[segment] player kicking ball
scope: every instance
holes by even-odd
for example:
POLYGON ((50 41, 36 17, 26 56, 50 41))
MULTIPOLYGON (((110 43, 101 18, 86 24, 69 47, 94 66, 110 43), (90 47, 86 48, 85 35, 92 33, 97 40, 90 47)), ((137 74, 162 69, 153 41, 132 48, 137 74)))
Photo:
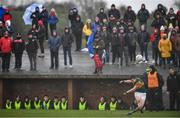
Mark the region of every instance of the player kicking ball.
POLYGON ((124 80, 120 81, 120 84, 126 83, 128 84, 132 84, 134 85, 133 88, 132 88, 124 93, 122 94, 126 95, 130 93, 134 93, 135 98, 137 105, 137 106, 134 110, 129 112, 128 115, 131 115, 136 112, 139 111, 142 113, 143 113, 143 108, 145 103, 146 97, 146 91, 145 86, 143 80, 142 80, 139 78, 137 78, 133 76, 130 76, 132 77, 128 80, 124 80))

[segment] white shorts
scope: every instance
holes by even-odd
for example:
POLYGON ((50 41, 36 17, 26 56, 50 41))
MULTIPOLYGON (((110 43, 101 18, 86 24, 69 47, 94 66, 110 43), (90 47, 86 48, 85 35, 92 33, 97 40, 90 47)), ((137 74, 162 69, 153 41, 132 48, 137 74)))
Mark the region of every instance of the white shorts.
POLYGON ((135 98, 138 98, 144 101, 146 100, 146 93, 136 92, 135 92, 134 96, 135 94, 135 98))

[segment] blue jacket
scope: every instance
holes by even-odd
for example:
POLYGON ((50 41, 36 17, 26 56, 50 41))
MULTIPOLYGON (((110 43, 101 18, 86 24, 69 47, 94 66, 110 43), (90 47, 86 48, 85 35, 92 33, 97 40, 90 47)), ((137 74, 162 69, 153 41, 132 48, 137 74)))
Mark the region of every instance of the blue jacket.
POLYGON ((49 16, 48 19, 48 23, 51 24, 55 24, 59 21, 57 17, 55 16, 49 16))
POLYGON ((56 37, 51 36, 48 40, 48 47, 51 49, 49 50, 55 52, 59 51, 59 47, 61 46, 61 40, 60 36, 56 36, 56 37))

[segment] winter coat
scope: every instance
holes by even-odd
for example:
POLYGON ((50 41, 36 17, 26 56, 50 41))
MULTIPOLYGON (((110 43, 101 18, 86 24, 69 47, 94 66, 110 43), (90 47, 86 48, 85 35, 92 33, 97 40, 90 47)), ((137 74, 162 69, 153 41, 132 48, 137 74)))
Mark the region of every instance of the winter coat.
POLYGON ((101 12, 97 14, 98 19, 99 17, 100 22, 103 22, 103 19, 107 19, 107 17, 106 13, 103 12, 102 14, 101 12))
POLYGON ((48 23, 52 25, 54 25, 58 23, 59 19, 55 16, 48 16, 48 23))
POLYGON ((131 47, 132 46, 136 46, 136 43, 138 39, 138 34, 135 32, 130 32, 128 33, 129 41, 129 46, 131 47))
POLYGON ((44 25, 43 25, 39 27, 39 30, 37 34, 38 36, 39 41, 40 40, 44 40, 45 36, 45 31, 46 33, 44 25))
POLYGON ((116 19, 120 19, 121 16, 119 10, 117 9, 113 9, 115 10, 110 9, 108 12, 108 16, 109 18, 112 14, 115 18, 116 19))
POLYGON ((149 17, 150 17, 149 12, 147 9, 140 9, 138 12, 137 16, 139 20, 140 23, 146 23, 149 17))
POLYGON ((84 25, 82 21, 81 20, 79 21, 75 21, 73 25, 72 23, 71 29, 72 27, 72 31, 74 35, 78 35, 81 36, 82 34, 83 27, 84 25))
POLYGON ((111 35, 108 31, 104 32, 102 30, 101 34, 101 38, 104 42, 105 44, 105 48, 109 48, 110 43, 111 39, 111 35))
POLYGON ((38 48, 38 44, 37 39, 35 39, 31 38, 33 39, 28 39, 28 42, 26 44, 26 49, 27 53, 37 53, 39 46, 38 48))
POLYGON ((2 52, 3 53, 11 53, 12 49, 12 40, 9 36, 8 38, 2 37, 0 40, 0 49, 2 52))
POLYGON ((41 15, 43 23, 47 23, 48 19, 48 11, 47 10, 43 10, 41 13, 41 15))
POLYGON ((152 44, 153 49, 154 48, 158 48, 159 41, 160 39, 160 35, 158 34, 152 34, 150 40, 152 44))
POLYGON ((160 29, 160 27, 166 25, 166 23, 164 19, 162 18, 158 19, 154 19, 151 25, 151 26, 155 28, 160 29))
POLYGON ((114 46, 119 46, 119 34, 117 33, 112 33, 111 36, 111 44, 112 48, 114 46))
MULTIPOLYGON (((104 41, 100 39, 101 40, 97 41, 95 40, 93 44, 94 51, 95 49, 97 53, 101 56, 102 56, 103 52, 103 51, 105 47, 104 41)), ((100 58, 101 58, 101 57, 100 56, 100 58)))
POLYGON ((59 48, 61 45, 61 40, 60 36, 55 36, 57 37, 51 36, 48 40, 48 46, 50 49, 50 51, 54 52, 58 52, 59 48))
POLYGON ((136 15, 134 11, 132 10, 130 11, 126 11, 125 15, 124 16, 124 21, 127 22, 130 20, 131 21, 135 22, 136 20, 136 15))
POLYGON ((175 44, 176 52, 177 50, 180 54, 180 33, 176 40, 175 44))
POLYGON ((145 31, 142 31, 138 33, 138 42, 140 46, 143 46, 149 42, 149 33, 145 31))
POLYGON ((92 34, 91 25, 89 29, 87 26, 87 24, 85 24, 83 28, 83 32, 85 36, 90 36, 92 34))
POLYGON ((169 27, 170 22, 171 24, 172 22, 172 24, 175 29, 177 17, 175 13, 172 14, 168 13, 166 17, 166 19, 169 27))
POLYGON ((178 10, 177 13, 177 21, 180 22, 180 10, 178 10))
POLYGON ((167 79, 167 91, 172 92, 176 92, 180 91, 180 86, 179 88, 180 82, 179 78, 177 78, 176 72, 174 75, 169 75, 167 79))
POLYGON ((61 40, 62 42, 63 47, 66 48, 70 48, 71 47, 74 40, 74 39, 73 35, 69 32, 70 33, 64 33, 61 40))
POLYGON ((171 44, 170 40, 167 39, 163 40, 165 39, 160 39, 158 46, 160 53, 161 51, 161 56, 164 58, 169 58, 171 55, 172 48, 172 44, 171 44))
POLYGON ((12 51, 13 53, 18 54, 22 54, 25 49, 25 44, 24 40, 20 39, 17 39, 13 40, 12 46, 13 44, 12 48, 13 46, 12 51))
POLYGON ((38 24, 38 22, 41 18, 41 16, 40 12, 36 12, 36 11, 32 13, 30 17, 32 20, 32 24, 38 24))
POLYGON ((170 39, 172 46, 172 50, 175 51, 176 49, 176 45, 175 44, 177 39, 177 35, 175 34, 176 35, 171 35, 170 39))

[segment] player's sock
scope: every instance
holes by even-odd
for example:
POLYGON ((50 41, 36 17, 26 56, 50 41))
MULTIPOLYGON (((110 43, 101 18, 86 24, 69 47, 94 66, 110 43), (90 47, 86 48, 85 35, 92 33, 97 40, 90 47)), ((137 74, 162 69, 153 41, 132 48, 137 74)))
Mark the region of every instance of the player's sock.
POLYGON ((144 113, 142 108, 140 111, 142 113, 144 113))
POLYGON ((131 115, 137 111, 134 110, 129 112, 128 111, 128 115, 131 115))

